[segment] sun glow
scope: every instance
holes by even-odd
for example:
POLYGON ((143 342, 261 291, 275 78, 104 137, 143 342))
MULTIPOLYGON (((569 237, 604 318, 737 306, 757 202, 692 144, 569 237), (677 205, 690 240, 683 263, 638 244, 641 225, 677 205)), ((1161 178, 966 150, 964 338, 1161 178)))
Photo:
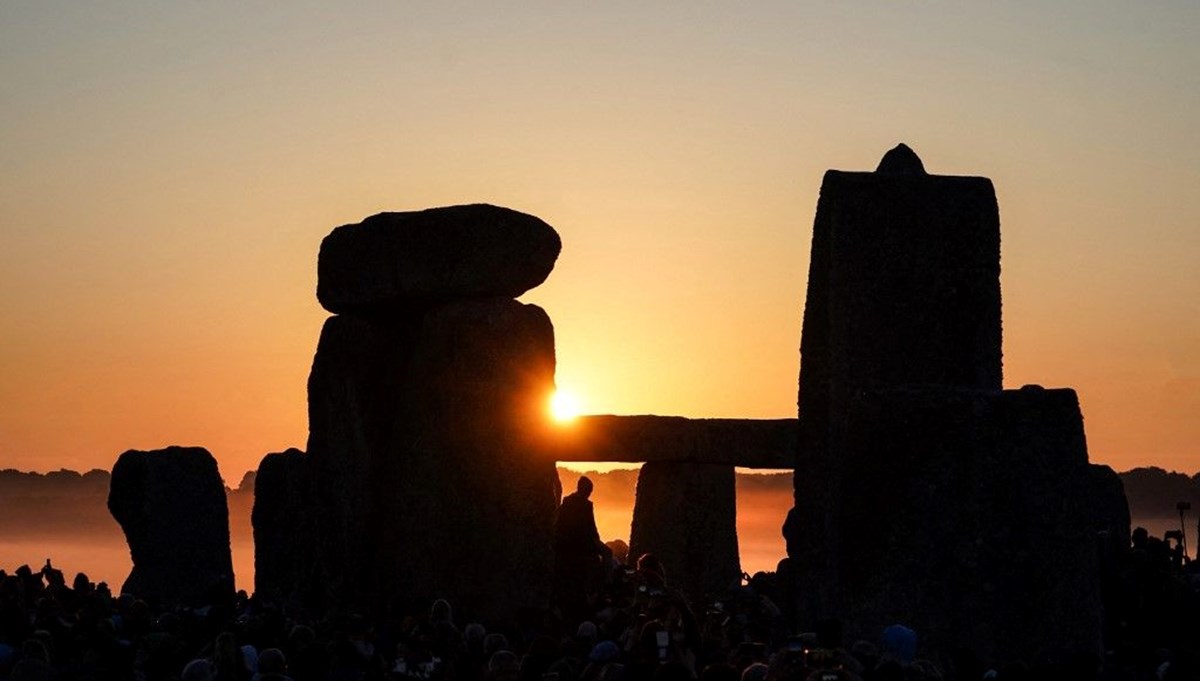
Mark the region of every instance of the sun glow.
POLYGON ((550 396, 548 404, 551 417, 557 422, 565 424, 571 422, 580 414, 581 410, 580 402, 576 395, 568 391, 562 389, 558 389, 550 396))

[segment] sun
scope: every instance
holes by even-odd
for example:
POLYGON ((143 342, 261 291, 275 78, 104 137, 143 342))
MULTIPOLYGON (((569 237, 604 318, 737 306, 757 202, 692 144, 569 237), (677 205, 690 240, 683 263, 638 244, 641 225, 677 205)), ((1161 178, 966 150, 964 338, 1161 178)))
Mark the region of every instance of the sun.
POLYGON ((570 422, 580 415, 580 402, 576 395, 560 388, 551 394, 548 403, 549 412, 552 419, 559 423, 565 424, 570 422))

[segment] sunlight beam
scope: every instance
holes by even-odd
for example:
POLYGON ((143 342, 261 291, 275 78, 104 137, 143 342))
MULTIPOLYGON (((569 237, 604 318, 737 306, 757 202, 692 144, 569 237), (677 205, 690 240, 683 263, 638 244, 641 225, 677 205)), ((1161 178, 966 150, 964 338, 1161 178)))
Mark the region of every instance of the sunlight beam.
POLYGON ((548 406, 551 419, 560 424, 570 423, 581 414, 581 405, 577 396, 570 392, 560 388, 550 395, 548 406))

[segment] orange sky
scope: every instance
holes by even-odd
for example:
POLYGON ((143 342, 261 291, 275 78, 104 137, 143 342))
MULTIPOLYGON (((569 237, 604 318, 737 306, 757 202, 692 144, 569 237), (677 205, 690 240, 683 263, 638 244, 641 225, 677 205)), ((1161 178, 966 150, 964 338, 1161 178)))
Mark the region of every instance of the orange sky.
POLYGON ((305 381, 324 314, 315 301, 315 258, 320 239, 334 227, 379 212, 485 200, 535 214, 559 229, 565 248, 549 281, 523 298, 546 308, 556 325, 560 383, 580 394, 585 411, 737 417, 794 417, 800 324, 814 206, 824 169, 872 169, 884 151, 902 140, 917 149, 931 173, 987 175, 995 181, 1001 208, 1006 384, 1070 385, 1081 393, 1092 459, 1121 469, 1150 464, 1191 472, 1200 470, 1200 131, 1200 8, 1194 3, 1004 3, 1004 7, 961 7, 956 3, 655 3, 536 3, 511 6, 395 3, 350 9, 319 3, 80 3, 62 6, 18 0, 0 11, 0 466, 27 469, 110 467, 123 449, 194 443, 211 449, 231 485, 265 453, 305 443, 305 381))

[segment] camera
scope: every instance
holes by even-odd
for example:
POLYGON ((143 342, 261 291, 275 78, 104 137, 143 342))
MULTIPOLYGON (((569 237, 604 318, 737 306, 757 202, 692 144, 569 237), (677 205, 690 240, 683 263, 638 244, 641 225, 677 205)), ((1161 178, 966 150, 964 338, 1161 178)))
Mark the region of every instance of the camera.
POLYGON ((1181 501, 1176 504, 1176 510, 1181 511, 1191 510, 1191 506, 1190 502, 1186 501, 1181 501))

